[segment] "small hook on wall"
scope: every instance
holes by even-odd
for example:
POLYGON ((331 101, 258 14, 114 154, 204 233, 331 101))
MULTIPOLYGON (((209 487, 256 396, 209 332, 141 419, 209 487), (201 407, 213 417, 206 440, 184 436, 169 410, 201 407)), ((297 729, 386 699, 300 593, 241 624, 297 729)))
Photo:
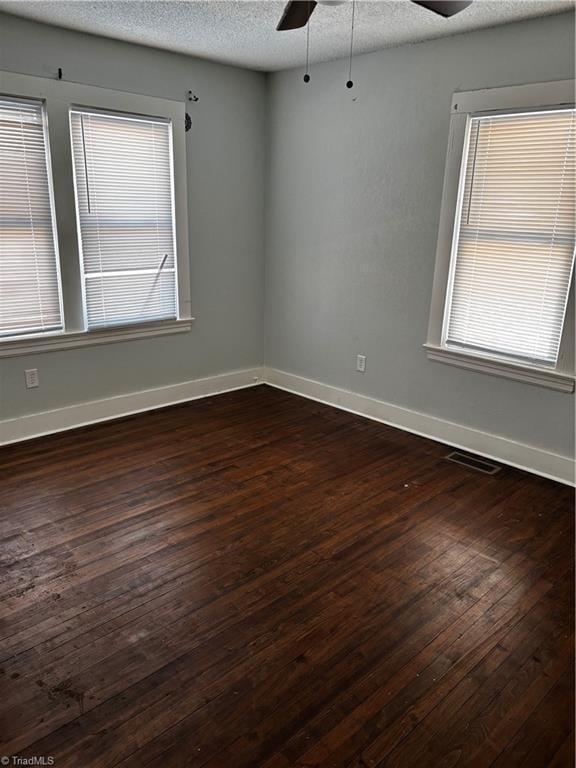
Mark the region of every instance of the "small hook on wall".
POLYGON ((59 67, 57 73, 57 78, 58 80, 62 80, 63 75, 63 71, 61 67, 59 67))

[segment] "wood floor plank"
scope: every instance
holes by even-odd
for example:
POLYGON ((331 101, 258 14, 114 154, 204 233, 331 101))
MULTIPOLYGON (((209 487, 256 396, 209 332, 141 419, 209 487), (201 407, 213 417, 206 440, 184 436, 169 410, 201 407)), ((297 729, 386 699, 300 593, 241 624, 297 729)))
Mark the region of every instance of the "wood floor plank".
POLYGON ((2 754, 51 755, 60 768, 203 766, 207 768, 364 768, 368 766, 567 767, 573 755, 572 715, 574 527, 572 490, 507 467, 491 477, 445 461, 447 447, 274 389, 260 386, 0 449, 0 729, 2 754))

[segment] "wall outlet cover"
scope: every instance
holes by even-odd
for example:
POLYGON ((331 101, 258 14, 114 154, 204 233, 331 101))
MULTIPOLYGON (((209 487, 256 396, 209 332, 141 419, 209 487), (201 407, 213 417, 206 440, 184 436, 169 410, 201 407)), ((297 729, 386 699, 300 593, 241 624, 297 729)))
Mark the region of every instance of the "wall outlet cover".
POLYGON ((39 387, 39 382, 38 369, 34 368, 35 369, 29 369, 25 370, 25 374, 26 388, 30 389, 39 387))

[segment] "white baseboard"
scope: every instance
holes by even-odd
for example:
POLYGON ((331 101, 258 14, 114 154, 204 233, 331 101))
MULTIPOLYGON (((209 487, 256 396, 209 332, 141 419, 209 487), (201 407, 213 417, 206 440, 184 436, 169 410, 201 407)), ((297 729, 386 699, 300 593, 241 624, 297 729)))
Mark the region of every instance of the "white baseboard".
POLYGON ((570 485, 574 485, 574 460, 542 449, 404 408, 379 400, 275 369, 265 368, 252 368, 116 396, 0 421, 0 446, 122 417, 264 383, 380 422, 455 447, 570 485))
POLYGON ((135 392, 73 405, 57 409, 0 421, 0 445, 4 445, 138 413, 247 387, 262 383, 264 369, 252 368, 135 392))
POLYGON ((568 485, 574 485, 574 459, 542 449, 441 419, 379 400, 275 369, 266 368, 264 372, 264 380, 271 386, 321 402, 445 444, 471 452, 497 461, 568 485))

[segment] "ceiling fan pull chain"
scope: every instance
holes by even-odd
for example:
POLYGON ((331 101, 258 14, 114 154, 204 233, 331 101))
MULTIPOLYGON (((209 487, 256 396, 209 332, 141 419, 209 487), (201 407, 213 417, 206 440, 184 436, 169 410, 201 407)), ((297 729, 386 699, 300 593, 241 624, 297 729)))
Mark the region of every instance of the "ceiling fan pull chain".
POLYGON ((310 83, 309 64, 309 45, 310 23, 310 19, 309 17, 306 26, 306 62, 305 73, 303 79, 305 83, 310 83))
POLYGON ((351 30, 350 41, 349 64, 348 80, 346 83, 346 87, 350 89, 354 84, 352 80, 352 68, 353 46, 354 34, 355 12, 355 0, 352 0, 352 9, 351 30))

